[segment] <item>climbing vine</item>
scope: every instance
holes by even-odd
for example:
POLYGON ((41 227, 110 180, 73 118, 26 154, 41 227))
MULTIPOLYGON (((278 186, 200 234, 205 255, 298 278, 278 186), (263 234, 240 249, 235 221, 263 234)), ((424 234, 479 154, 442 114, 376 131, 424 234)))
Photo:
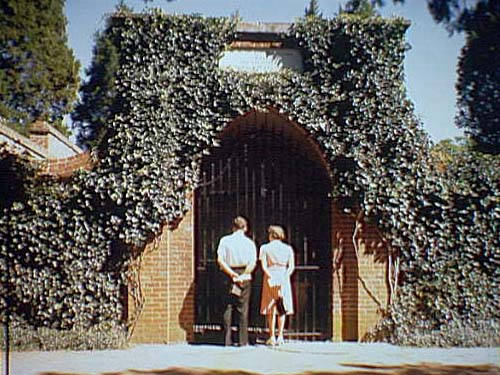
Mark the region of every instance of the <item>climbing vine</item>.
MULTIPOLYGON (((427 344, 468 344, 467 337, 455 341, 441 333, 450 318, 460 328, 464 322, 478 322, 487 336, 499 332, 498 313, 494 294, 499 282, 498 203, 498 166, 461 164, 444 172, 435 168, 429 150, 430 142, 414 115, 403 83, 404 34, 409 24, 402 19, 362 18, 344 15, 331 20, 307 18, 292 25, 284 37, 294 41, 304 56, 305 71, 252 74, 219 69, 217 64, 222 52, 236 36, 236 19, 165 15, 155 11, 139 15, 114 15, 107 31, 120 52, 121 60, 115 76, 116 100, 121 110, 110 120, 98 150, 98 162, 92 171, 78 173, 66 179, 38 178, 30 163, 2 149, 2 167, 9 171, 20 188, 2 198, 3 215, 0 220, 0 271, 1 289, 0 301, 3 317, 8 313, 33 325, 64 329, 122 320, 123 289, 130 281, 131 265, 140 263, 141 250, 161 232, 163 226, 175 223, 190 208, 187 196, 199 183, 199 166, 204 155, 218 145, 218 134, 236 117, 252 110, 277 112, 302 126, 320 147, 333 172, 333 192, 344 210, 376 222, 386 246, 391 247, 391 261, 398 266, 398 278, 393 270, 393 300, 389 314, 372 337, 391 341, 427 344), (404 336, 416 326, 420 336, 434 332, 439 340, 418 341, 417 335, 404 336)), ((139 308, 141 295, 136 289, 139 308)))

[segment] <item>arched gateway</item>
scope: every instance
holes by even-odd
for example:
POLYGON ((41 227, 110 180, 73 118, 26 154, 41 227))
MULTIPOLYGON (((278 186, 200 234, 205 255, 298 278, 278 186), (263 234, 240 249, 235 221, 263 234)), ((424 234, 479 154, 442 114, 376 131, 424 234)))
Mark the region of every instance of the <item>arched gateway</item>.
MULTIPOLYGON (((279 224, 285 227, 288 240, 295 250, 296 271, 292 279, 296 312, 290 319, 286 332, 287 337, 309 339, 325 339, 331 337, 331 318, 325 312, 325 308, 330 305, 329 299, 331 287, 331 208, 330 200, 331 182, 327 164, 317 146, 299 126, 272 111, 265 113, 253 111, 234 120, 221 134, 221 147, 216 149, 203 161, 201 186, 197 190, 195 196, 196 288, 195 313, 197 329, 202 332, 220 328, 223 304, 222 274, 218 269, 216 262, 216 252, 219 238, 230 231, 230 224, 235 215, 244 215, 250 220, 250 235, 255 241, 258 247, 267 241, 266 229, 269 224, 279 224)), ((265 320, 259 313, 260 294, 262 285, 262 274, 259 266, 255 272, 250 310, 250 334, 259 335, 265 327, 265 320)))
MULTIPOLYGON (((211 125, 224 128, 217 137, 221 147, 213 148, 202 160, 200 182, 195 191, 187 193, 192 197, 192 208, 174 225, 164 227, 162 233, 144 250, 138 283, 133 291, 138 293, 129 304, 127 313, 131 328, 133 342, 149 343, 206 341, 214 337, 221 339, 222 302, 221 273, 216 266, 216 250, 220 237, 230 232, 230 223, 234 216, 240 214, 249 218, 251 235, 259 246, 266 241, 266 227, 272 223, 285 226, 289 242, 295 248, 297 269, 293 277, 296 314, 289 320, 286 332, 288 338, 310 340, 360 340, 379 320, 387 301, 387 262, 382 254, 376 254, 368 244, 380 243, 375 224, 365 223, 360 233, 353 216, 343 210, 342 197, 331 197, 335 182, 330 171, 337 159, 324 157, 317 138, 311 137, 304 126, 313 127, 316 112, 301 100, 306 94, 302 93, 295 98, 288 97, 291 87, 273 86, 272 74, 287 69, 306 78, 311 76, 311 59, 307 65, 302 61, 304 45, 293 38, 282 38, 290 24, 239 24, 236 36, 219 62, 221 76, 208 82, 220 84, 219 100, 201 101, 195 105, 208 106, 208 113, 219 113, 222 107, 245 114, 223 124, 229 113, 223 109, 220 118, 211 125), (243 103, 261 107, 265 102, 290 112, 290 117, 296 117, 302 110, 312 115, 299 125, 275 109, 255 110, 243 103), (233 92, 233 79, 242 88, 247 73, 267 74, 263 87, 254 82, 247 89, 233 92), (340 253, 344 254, 339 267, 334 269, 331 265, 340 253), (245 73, 241 76, 224 71, 228 67, 245 73), (363 241, 354 242, 355 227, 363 241)), ((265 328, 265 320, 259 313, 262 272, 257 268, 254 279, 250 318, 250 333, 254 340, 265 328)), ((341 114, 326 94, 324 101, 312 100, 321 113, 341 114)), ((331 48, 332 60, 348 58, 337 48, 331 48)), ((338 28, 339 47, 345 46, 343 33, 346 29, 338 28)), ((331 73, 332 66, 325 66, 323 73, 331 73)), ((330 59, 320 58, 320 66, 330 59)), ((338 71, 341 77, 346 72, 338 71)))

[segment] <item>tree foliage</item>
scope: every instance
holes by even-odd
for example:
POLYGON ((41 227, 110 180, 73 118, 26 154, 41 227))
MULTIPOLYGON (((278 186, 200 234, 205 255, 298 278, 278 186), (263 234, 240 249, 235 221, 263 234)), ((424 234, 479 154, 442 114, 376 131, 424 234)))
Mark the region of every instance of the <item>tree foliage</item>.
POLYGON ((452 32, 456 31, 460 32, 469 29, 473 23, 477 22, 484 7, 494 6, 497 1, 495 0, 475 0, 468 2, 453 0, 427 0, 428 8, 431 14, 437 23, 443 23, 446 27, 448 31, 452 32))
MULTIPOLYGON (((426 0, 429 12, 437 23, 444 24, 447 30, 451 33, 456 31, 460 32, 466 30, 469 26, 471 22, 475 22, 477 13, 481 13, 481 8, 493 5, 498 2, 495 0, 474 0, 470 1, 450 0, 426 0)), ((373 6, 380 7, 386 5, 386 0, 369 0, 373 6)), ((348 2, 356 6, 360 3, 365 2, 364 0, 349 0, 348 2)), ((407 0, 392 0, 393 3, 405 3, 407 0)))
POLYGON ((310 0, 309 5, 305 8, 304 15, 306 17, 322 17, 322 13, 320 12, 319 7, 317 0, 310 0))
MULTIPOLYGON (((295 41, 303 53, 305 71, 252 74, 218 69, 218 60, 227 45, 237 36, 235 19, 167 15, 154 11, 141 15, 114 15, 109 35, 119 52, 119 67, 115 75, 115 99, 120 101, 120 110, 106 123, 107 137, 99 146, 99 162, 91 172, 82 172, 64 180, 42 180, 19 173, 26 197, 8 204, 0 220, 1 280, 5 293, 0 294, 1 311, 10 311, 31 324, 66 328, 121 319, 121 289, 126 283, 126 266, 167 223, 175 223, 191 206, 186 194, 197 187, 202 158, 219 144, 219 133, 236 118, 251 111, 273 111, 298 124, 318 144, 333 172, 332 194, 347 212, 359 213, 376 222, 385 241, 401 259, 401 291, 377 336, 396 343, 416 325, 421 335, 436 331, 441 344, 451 344, 449 337, 440 334, 450 318, 458 327, 464 322, 499 322, 494 293, 499 287, 498 200, 497 169, 484 169, 476 164, 457 169, 462 175, 447 174, 434 167, 427 136, 413 114, 413 107, 406 96, 403 75, 403 62, 406 49, 404 34, 409 24, 402 19, 362 18, 343 14, 332 20, 310 17, 297 21, 285 36, 295 41), (471 170, 481 170, 475 178, 471 170), (393 327, 385 335, 383 327, 393 327)), ((24 162, 11 159, 13 171, 24 167, 24 162)), ((486 331, 498 334, 498 325, 491 324, 486 331)), ((467 337, 460 344, 471 344, 467 337)))
POLYGON ((474 16, 474 22, 469 22, 466 34, 466 43, 462 50, 458 66, 458 80, 457 84, 458 100, 458 113, 456 117, 457 126, 465 129, 465 133, 471 137, 475 143, 476 150, 487 153, 494 154, 500 154, 500 69, 495 62, 500 60, 500 52, 498 47, 500 42, 498 31, 500 27, 500 2, 492 2, 488 5, 478 7, 474 16))
POLYGON ((351 14, 355 14, 362 17, 371 17, 376 15, 376 4, 369 0, 348 0, 343 8, 341 6, 340 12, 350 13, 351 14))
POLYGON ((0 115, 6 119, 8 124, 18 125, 18 129, 22 130, 35 119, 42 118, 52 121, 56 126, 60 125, 63 116, 70 111, 75 100, 79 83, 79 64, 67 44, 66 19, 63 12, 64 0, 1 0, 0 8, 0 115))
MULTIPOLYGON (((458 80, 457 85, 458 99, 457 104, 459 111, 456 117, 456 125, 464 129, 466 134, 472 137, 478 151, 494 154, 500 153, 500 131, 499 100, 500 70, 494 62, 499 59, 498 47, 500 40, 498 35, 500 12, 500 2, 496 0, 477 0, 469 2, 465 2, 454 0, 427 0, 428 9, 437 23, 442 23, 450 33, 457 32, 466 32, 466 44, 462 50, 458 66, 458 80)), ((372 0, 372 4, 384 5, 383 1, 372 0)), ((404 3, 404 0, 392 0, 396 2, 404 3)))
POLYGON ((115 75, 119 67, 119 52, 110 36, 112 34, 110 22, 108 18, 108 25, 103 31, 96 33, 94 38, 95 42, 91 66, 85 71, 88 78, 80 87, 80 99, 71 115, 73 122, 73 127, 76 131, 78 143, 86 148, 89 148, 98 144, 101 137, 105 135, 106 129, 106 125, 113 117, 119 109, 119 104, 116 98, 115 87, 115 75))

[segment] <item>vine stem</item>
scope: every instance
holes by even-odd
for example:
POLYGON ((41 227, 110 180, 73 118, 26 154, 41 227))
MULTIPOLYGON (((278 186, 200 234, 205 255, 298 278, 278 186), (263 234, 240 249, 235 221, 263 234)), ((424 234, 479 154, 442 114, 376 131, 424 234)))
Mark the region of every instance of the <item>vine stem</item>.
POLYGON ((377 227, 377 232, 383 244, 387 248, 388 256, 387 255, 388 263, 388 275, 387 275, 389 283, 390 291, 389 297, 388 304, 389 305, 394 301, 397 295, 397 291, 398 287, 400 270, 400 258, 397 254, 397 251, 393 247, 384 237, 377 227))

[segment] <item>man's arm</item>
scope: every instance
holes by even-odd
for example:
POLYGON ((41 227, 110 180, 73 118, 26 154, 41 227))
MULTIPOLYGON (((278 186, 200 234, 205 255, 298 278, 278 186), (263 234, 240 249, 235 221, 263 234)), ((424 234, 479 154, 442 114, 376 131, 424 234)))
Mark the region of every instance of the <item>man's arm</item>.
POLYGON ((244 272, 244 274, 251 274, 255 268, 257 263, 257 250, 255 245, 252 240, 252 255, 249 263, 248 263, 244 272))
POLYGON ((219 256, 217 261, 218 261, 219 266, 224 273, 225 273, 232 279, 236 278, 239 275, 234 271, 233 271, 229 265, 219 256))
POLYGON ((257 253, 256 249, 255 244, 251 243, 253 244, 253 251, 252 256, 249 263, 247 264, 245 269, 242 275, 240 275, 240 279, 244 280, 248 280, 251 278, 251 274, 255 268, 257 263, 256 255, 257 253))
POLYGON ((232 269, 225 261, 224 258, 226 253, 226 249, 224 243, 225 242, 221 239, 218 246, 217 253, 217 262, 220 268, 229 278, 233 279, 239 275, 234 271, 232 269))
POLYGON ((243 274, 251 274, 255 268, 256 267, 256 263, 255 261, 251 263, 250 263, 247 265, 243 274))

